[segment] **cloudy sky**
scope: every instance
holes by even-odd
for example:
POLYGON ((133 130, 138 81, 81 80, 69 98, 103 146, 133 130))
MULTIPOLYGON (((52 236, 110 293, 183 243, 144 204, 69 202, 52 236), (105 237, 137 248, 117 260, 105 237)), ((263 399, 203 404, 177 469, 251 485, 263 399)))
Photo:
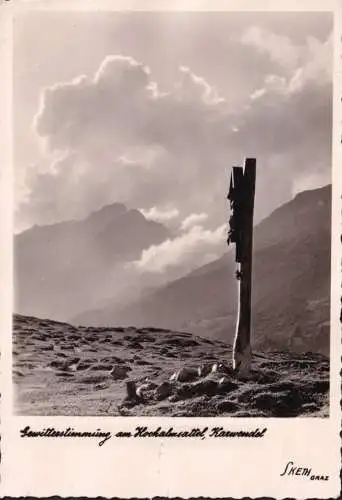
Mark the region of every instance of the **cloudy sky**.
MULTIPOLYGON (((172 255, 183 241, 185 245, 206 245, 211 259, 215 254, 217 242, 222 240, 227 208, 226 194, 230 166, 242 163, 244 156, 257 156, 256 221, 300 191, 330 183, 331 162, 332 16, 324 13, 198 13, 194 12, 150 13, 32 12, 18 15, 15 21, 14 58, 16 231, 30 226, 83 217, 107 204, 119 201, 142 211, 146 217, 160 221, 177 231, 177 240, 167 242, 172 255)), ((153 249, 158 267, 164 264, 165 248, 153 249)), ((151 254, 144 254, 139 265, 151 266, 151 254)))

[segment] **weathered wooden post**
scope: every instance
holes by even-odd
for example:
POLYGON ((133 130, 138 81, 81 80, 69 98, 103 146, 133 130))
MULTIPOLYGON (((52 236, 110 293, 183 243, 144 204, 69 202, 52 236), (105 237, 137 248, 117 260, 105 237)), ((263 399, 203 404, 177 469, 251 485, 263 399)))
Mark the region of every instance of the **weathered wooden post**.
POLYGON ((250 341, 251 333, 251 303, 252 281, 252 261, 253 239, 253 221, 256 173, 256 158, 246 158, 244 168, 240 167, 233 167, 231 175, 229 192, 227 198, 229 199, 232 213, 229 222, 230 227, 228 235, 227 244, 235 243, 236 247, 236 261, 238 265, 236 276, 239 281, 239 297, 237 321, 233 349, 233 368, 240 376, 248 375, 252 357, 250 341))

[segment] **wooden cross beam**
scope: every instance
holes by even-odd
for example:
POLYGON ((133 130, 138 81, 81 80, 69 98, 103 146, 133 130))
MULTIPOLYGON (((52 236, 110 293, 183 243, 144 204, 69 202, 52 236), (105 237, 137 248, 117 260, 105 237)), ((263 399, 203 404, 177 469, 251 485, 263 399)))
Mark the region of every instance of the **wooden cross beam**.
POLYGON ((235 243, 236 252, 235 259, 238 265, 236 276, 239 281, 239 293, 238 312, 234 342, 233 347, 233 369, 238 373, 243 376, 249 373, 252 358, 251 346, 250 342, 251 336, 251 306, 252 284, 252 262, 253 240, 253 221, 256 173, 256 158, 246 158, 244 167, 233 167, 231 175, 229 192, 227 197, 230 201, 231 213, 227 243, 235 243))

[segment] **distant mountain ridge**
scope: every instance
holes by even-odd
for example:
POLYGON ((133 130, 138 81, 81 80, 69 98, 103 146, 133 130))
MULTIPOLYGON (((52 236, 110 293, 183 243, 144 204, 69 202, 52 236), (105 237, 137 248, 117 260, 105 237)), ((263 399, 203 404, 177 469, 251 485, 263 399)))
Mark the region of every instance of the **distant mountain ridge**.
POLYGON ((35 314, 42 317, 63 320, 83 309, 93 307, 98 302, 105 303, 106 297, 111 296, 114 283, 121 278, 124 284, 128 282, 127 274, 121 264, 128 260, 138 259, 143 249, 153 244, 158 244, 170 237, 170 233, 162 224, 146 219, 141 212, 119 203, 115 203, 90 214, 86 219, 62 222, 45 226, 35 226, 14 237, 15 291, 15 310, 23 314, 35 314))
MULTIPOLYGON (((253 344, 260 349, 283 349, 329 353, 331 214, 331 185, 298 194, 294 199, 278 208, 256 226, 254 233, 253 314, 253 344)), ((155 326, 186 331, 208 337, 217 338, 231 342, 234 334, 236 317, 237 295, 237 285, 234 275, 236 268, 232 252, 228 252, 225 256, 194 271, 186 276, 159 288, 141 299, 118 309, 109 305, 101 309, 85 312, 74 319, 77 324, 155 326)))

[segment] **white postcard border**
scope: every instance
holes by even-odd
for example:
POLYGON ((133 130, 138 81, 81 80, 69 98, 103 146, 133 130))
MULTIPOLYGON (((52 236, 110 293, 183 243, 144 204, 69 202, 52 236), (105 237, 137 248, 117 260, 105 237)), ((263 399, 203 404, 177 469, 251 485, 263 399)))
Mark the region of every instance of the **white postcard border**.
POLYGON ((340 492, 341 446, 339 434, 341 426, 341 379, 341 326, 339 321, 341 289, 341 196, 342 190, 341 149, 341 10, 338 1, 301 0, 274 1, 156 1, 61 1, 11 1, 0 4, 1 42, 1 62, 6 77, 1 83, 1 108, 4 112, 1 124, 1 181, 0 185, 1 227, 5 244, 1 245, 1 313, 0 318, 2 349, 1 370, 1 494, 13 496, 97 496, 126 498, 159 496, 188 498, 197 496, 238 498, 244 496, 255 498, 262 496, 277 498, 337 498, 340 492), (334 93, 332 229, 331 332, 331 367, 330 418, 272 419, 246 418, 68 417, 23 417, 13 416, 11 332, 13 250, 12 245, 12 136, 11 129, 12 115, 11 44, 13 16, 22 9, 53 10, 237 10, 324 11, 331 10, 335 12, 334 46, 334 93), (36 439, 20 438, 19 430, 28 425, 35 429, 75 427, 79 430, 109 429, 114 435, 118 430, 132 430, 138 425, 147 425, 151 430, 157 427, 181 429, 221 426, 231 430, 268 429, 263 438, 250 440, 217 438, 203 440, 179 439, 137 439, 113 438, 100 447, 96 440, 36 439), (279 477, 289 459, 310 467, 319 474, 329 474, 330 481, 320 482, 279 477))

